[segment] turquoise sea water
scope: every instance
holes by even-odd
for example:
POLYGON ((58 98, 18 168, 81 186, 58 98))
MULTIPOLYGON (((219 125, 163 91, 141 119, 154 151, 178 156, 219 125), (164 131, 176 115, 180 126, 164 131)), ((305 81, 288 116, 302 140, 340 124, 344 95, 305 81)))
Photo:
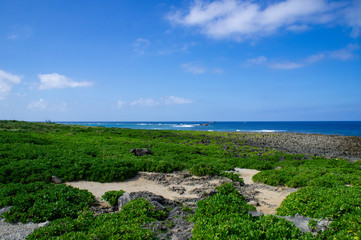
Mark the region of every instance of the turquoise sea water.
POLYGON ((361 136, 361 121, 317 121, 313 122, 309 121, 291 122, 258 122, 254 121, 248 122, 241 121, 237 122, 234 121, 230 122, 219 122, 214 122, 57 122, 64 124, 72 124, 90 126, 98 126, 122 128, 141 129, 175 130, 186 130, 209 131, 219 131, 242 132, 283 132, 306 133, 313 133, 330 135, 361 136))

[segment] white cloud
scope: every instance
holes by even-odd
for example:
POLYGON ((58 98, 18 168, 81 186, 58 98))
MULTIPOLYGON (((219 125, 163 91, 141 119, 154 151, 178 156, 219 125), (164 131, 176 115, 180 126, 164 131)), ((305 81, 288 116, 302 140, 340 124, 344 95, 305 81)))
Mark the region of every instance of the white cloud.
POLYGON ((181 66, 184 70, 184 71, 195 74, 202 74, 206 72, 207 70, 207 68, 200 66, 195 65, 192 63, 184 63, 186 64, 181 64, 181 66))
POLYGON ((2 70, 0 70, 0 100, 5 99, 9 94, 13 86, 20 83, 22 77, 18 75, 12 74, 2 70))
POLYGON ((260 56, 255 58, 249 59, 248 58, 247 63, 248 65, 259 64, 265 63, 267 60, 268 59, 264 56, 260 56))
POLYGON ((334 51, 329 52, 328 55, 331 59, 332 58, 344 61, 352 59, 356 57, 355 53, 353 52, 359 49, 359 45, 355 44, 350 44, 345 48, 334 51))
POLYGON ((185 14, 179 11, 168 15, 168 19, 175 24, 180 24, 184 26, 195 26, 200 28, 201 32, 212 38, 245 37, 250 37, 261 36, 271 34, 281 28, 293 28, 293 30, 298 27, 303 29, 307 28, 309 23, 319 22, 318 17, 328 11, 330 7, 324 0, 289 0, 273 3, 265 7, 254 1, 244 0, 222 0, 210 2, 199 0, 194 3, 185 14))
POLYGON ((232 38, 238 40, 261 37, 273 34, 281 30, 297 32, 305 31, 312 28, 312 26, 332 23, 333 25, 342 24, 353 28, 352 36, 359 36, 361 32, 361 1, 359 0, 334 2, 325 0, 288 0, 266 1, 238 0, 218 0, 214 1, 196 0, 185 10, 179 10, 168 14, 167 18, 172 24, 187 27, 195 27, 199 29, 201 33, 212 38, 232 38))
POLYGON ((271 68, 276 69, 284 70, 295 69, 307 66, 307 65, 321 61, 327 59, 334 59, 344 61, 351 60, 359 56, 354 53, 361 47, 357 44, 350 44, 345 48, 333 51, 328 51, 317 53, 305 58, 298 61, 284 61, 286 62, 268 61, 267 57, 261 56, 247 60, 243 66, 248 67, 256 65, 265 65, 271 68))
MULTIPOLYGON (((140 98, 136 100, 131 102, 129 105, 132 106, 144 106, 151 107, 169 105, 174 105, 189 104, 194 102, 191 100, 180 97, 172 96, 168 96, 166 97, 162 97, 158 99, 150 98, 140 98)), ((125 105, 127 104, 121 101, 120 100, 122 107, 125 105)), ((119 101, 118 104, 119 106, 119 101)))
POLYGON ((133 44, 133 51, 138 54, 140 55, 144 54, 144 53, 146 49, 150 44, 150 41, 147 39, 143 38, 139 38, 135 40, 133 44))
POLYGON ((186 104, 192 103, 194 101, 187 99, 183 98, 174 96, 171 96, 167 97, 163 98, 162 97, 161 102, 167 105, 171 105, 186 104))
POLYGON ((47 108, 47 104, 45 100, 43 99, 39 99, 38 101, 34 101, 29 103, 28 108, 28 109, 35 110, 43 110, 47 108))
POLYGON ((61 75, 57 73, 54 73, 50 74, 38 74, 38 76, 40 80, 40 84, 39 88, 40 90, 53 89, 55 88, 60 89, 64 88, 87 87, 91 86, 94 84, 91 82, 77 82, 72 80, 65 76, 61 75))
POLYGON ((145 98, 140 98, 130 103, 131 106, 139 105, 143 106, 147 106, 151 107, 154 106, 159 105, 159 101, 158 103, 155 99, 149 98, 143 99, 145 98))
POLYGON ((126 104, 126 103, 120 100, 117 102, 117 107, 118 109, 123 108, 126 104))
POLYGON ((352 31, 351 35, 352 37, 356 37, 360 36, 361 32, 361 1, 359 0, 353 0, 350 6, 344 10, 344 13, 346 24, 352 27, 352 31))
POLYGON ((276 63, 271 63, 270 62, 269 67, 276 69, 287 70, 291 69, 295 69, 303 67, 303 65, 299 63, 295 62, 274 62, 276 63))
POLYGON ((324 53, 317 53, 319 54, 314 54, 310 56, 305 59, 306 62, 313 63, 323 60, 326 56, 324 53))

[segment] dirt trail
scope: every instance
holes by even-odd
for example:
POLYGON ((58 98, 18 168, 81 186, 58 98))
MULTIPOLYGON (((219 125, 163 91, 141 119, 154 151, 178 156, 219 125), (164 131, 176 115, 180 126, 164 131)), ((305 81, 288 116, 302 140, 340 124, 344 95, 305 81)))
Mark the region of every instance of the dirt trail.
POLYGON ((65 184, 81 189, 86 189, 90 192, 101 202, 101 197, 106 191, 115 190, 123 190, 127 192, 136 192, 147 191, 162 196, 167 199, 185 202, 191 202, 195 203, 197 199, 207 196, 216 190, 214 188, 226 182, 230 182, 230 180, 226 178, 217 176, 213 177, 208 176, 202 177, 193 176, 187 173, 179 172, 166 174, 162 173, 156 173, 140 172, 137 176, 122 182, 103 183, 87 181, 67 182, 65 184))
MULTIPOLYGON (((87 189, 96 197, 99 202, 105 203, 101 201, 101 197, 106 191, 115 190, 123 190, 127 192, 133 192, 148 191, 168 199, 180 201, 187 204, 195 204, 197 200, 208 196, 215 192, 215 187, 231 180, 221 177, 201 177, 193 176, 187 173, 179 172, 167 174, 161 173, 153 173, 141 172, 135 177, 122 182, 102 183, 88 181, 68 182, 65 184, 82 189, 87 189)), ((257 211, 267 214, 274 214, 287 195, 298 190, 293 188, 281 187, 274 187, 267 185, 253 182, 252 177, 260 171, 249 169, 244 169, 236 168, 234 172, 240 175, 244 180, 245 186, 239 188, 241 192, 247 200, 251 201, 256 205, 257 211)))
POLYGON ((252 177, 260 171, 252 169, 246 169, 236 168, 235 173, 239 174, 244 180, 245 186, 241 188, 241 192, 245 197, 258 203, 256 207, 257 211, 261 212, 265 214, 275 214, 277 209, 285 198, 291 193, 298 190, 294 188, 282 187, 275 187, 264 184, 258 183, 253 183, 252 177))

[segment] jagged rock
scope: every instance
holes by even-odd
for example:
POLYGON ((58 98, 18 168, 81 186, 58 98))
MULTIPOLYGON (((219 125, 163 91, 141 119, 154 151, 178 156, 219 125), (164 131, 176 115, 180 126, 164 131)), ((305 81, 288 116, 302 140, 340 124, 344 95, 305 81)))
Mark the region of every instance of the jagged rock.
POLYGON ((51 178, 51 181, 56 184, 61 184, 62 182, 62 180, 57 177, 53 175, 51 178))
POLYGON ((183 194, 186 190, 184 187, 180 186, 171 186, 173 187, 169 187, 169 191, 170 190, 174 192, 176 192, 180 194, 183 194))
POLYGON ((248 204, 256 207, 259 206, 259 203, 253 200, 252 200, 247 203, 248 204))
POLYGON ((120 211, 124 205, 131 201, 132 198, 131 198, 130 194, 125 192, 120 198, 119 196, 118 203, 118 211, 120 211))
POLYGON ((133 149, 132 150, 131 148, 130 153, 134 153, 135 156, 153 155, 153 153, 150 149, 144 148, 135 148, 133 149))

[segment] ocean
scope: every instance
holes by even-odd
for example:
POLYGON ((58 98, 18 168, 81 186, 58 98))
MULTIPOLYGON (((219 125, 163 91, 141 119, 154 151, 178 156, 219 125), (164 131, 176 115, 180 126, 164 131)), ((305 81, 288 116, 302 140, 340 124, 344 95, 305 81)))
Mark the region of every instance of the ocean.
POLYGON ((241 121, 223 122, 219 121, 213 122, 149 122, 144 121, 140 122, 58 122, 56 123, 92 126, 97 126, 121 128, 140 129, 165 130, 184 130, 207 131, 218 131, 241 132, 282 132, 305 133, 332 135, 357 136, 361 137, 361 121, 284 121, 241 121))

